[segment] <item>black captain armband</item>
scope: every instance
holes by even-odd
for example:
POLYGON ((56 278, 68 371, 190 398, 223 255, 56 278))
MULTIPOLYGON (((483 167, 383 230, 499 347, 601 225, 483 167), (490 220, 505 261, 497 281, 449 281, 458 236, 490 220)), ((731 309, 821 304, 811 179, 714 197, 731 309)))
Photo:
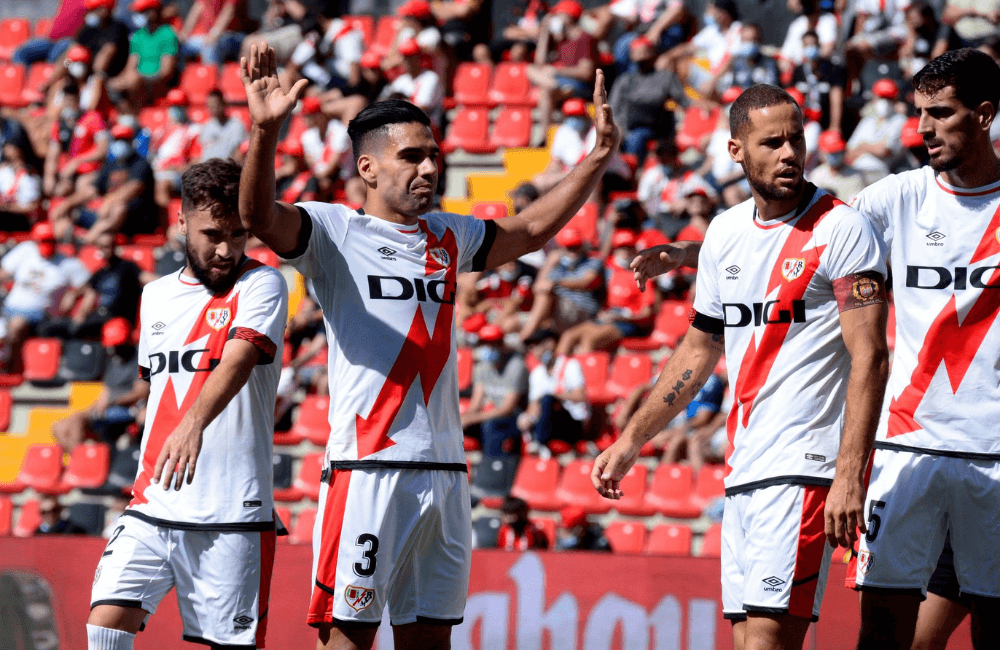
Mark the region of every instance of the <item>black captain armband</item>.
POLYGON ((706 333, 714 335, 722 335, 724 332, 724 321, 718 318, 714 318, 700 313, 692 309, 689 315, 689 321, 691 326, 706 333))
POLYGON ((279 257, 286 260, 294 259, 300 257, 306 253, 313 230, 313 222, 311 216, 305 209, 300 206, 295 206, 300 214, 301 222, 299 237, 295 249, 286 253, 278 253, 279 257))
POLYGON ((494 221, 487 219, 484 223, 485 229, 482 243, 473 258, 472 267, 472 272, 479 272, 485 270, 486 262, 489 253, 496 237, 497 227, 494 221))

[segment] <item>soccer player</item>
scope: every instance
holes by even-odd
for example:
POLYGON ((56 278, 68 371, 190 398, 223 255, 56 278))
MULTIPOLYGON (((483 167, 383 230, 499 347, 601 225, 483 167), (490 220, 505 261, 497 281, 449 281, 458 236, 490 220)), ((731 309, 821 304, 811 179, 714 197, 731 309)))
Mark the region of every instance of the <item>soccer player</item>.
POLYGON ((471 517, 458 397, 456 350, 452 337, 457 273, 495 268, 541 247, 572 218, 598 183, 620 142, 599 71, 594 90, 597 119, 597 145, 559 185, 517 215, 489 222, 452 214, 429 213, 437 184, 439 149, 433 138, 426 113, 407 101, 374 102, 348 125, 357 169, 368 190, 363 210, 319 202, 291 205, 275 201, 275 150, 281 125, 295 105, 305 83, 281 88, 273 49, 253 47, 240 66, 253 124, 241 185, 240 212, 247 228, 313 282, 329 336, 330 434, 314 539, 314 584, 307 622, 319 629, 319 648, 370 648, 387 604, 397 648, 449 648, 451 627, 463 620, 471 558, 471 517))
POLYGON ((96 570, 87 629, 90 650, 131 650, 135 635, 171 588, 176 589, 185 640, 220 647, 263 648, 277 524, 272 501, 272 455, 273 417, 287 309, 287 289, 280 273, 244 256, 248 233, 238 217, 239 167, 234 162, 215 159, 191 167, 182 176, 182 206, 179 226, 186 239, 187 267, 146 285, 140 309, 139 374, 151 384, 139 471, 133 487, 133 498, 111 536, 96 570))
POLYGON ((809 625, 818 615, 832 553, 827 543, 849 545, 863 517, 864 477, 888 370, 883 246, 863 216, 803 179, 806 150, 801 110, 787 93, 771 85, 754 85, 733 102, 729 156, 743 166, 754 197, 713 219, 699 256, 696 296, 690 329, 658 379, 648 400, 632 418, 620 438, 595 461, 591 477, 598 492, 613 499, 621 498, 620 481, 639 456, 640 448, 674 418, 700 389, 725 351, 735 401, 727 423, 729 438, 722 551, 722 592, 724 616, 732 621, 736 650, 799 649, 809 625))
POLYGON ((860 649, 910 648, 918 611, 948 532, 954 552, 954 568, 962 594, 970 596, 973 642, 977 648, 1000 648, 1000 556, 995 548, 1000 530, 1000 214, 1000 163, 988 136, 1000 99, 1000 69, 989 56, 972 49, 959 49, 938 56, 912 78, 920 132, 929 151, 929 166, 889 177, 867 188, 853 203, 887 242, 893 272, 897 327, 895 357, 877 437, 866 507, 869 531, 861 540, 855 581, 861 593, 862 627, 859 643, 860 649))

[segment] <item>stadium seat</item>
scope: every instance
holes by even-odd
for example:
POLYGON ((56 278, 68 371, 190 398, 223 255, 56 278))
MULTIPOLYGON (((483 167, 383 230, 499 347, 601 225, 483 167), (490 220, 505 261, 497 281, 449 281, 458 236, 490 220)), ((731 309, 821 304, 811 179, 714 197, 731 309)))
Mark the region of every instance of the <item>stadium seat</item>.
POLYGON ((588 460, 576 460, 566 464, 555 492, 556 499, 560 501, 563 506, 569 505, 581 507, 585 512, 592 514, 602 514, 608 512, 611 508, 613 501, 602 497, 594 488, 590 478, 590 474, 593 463, 588 460))
POLYGON ((467 347, 458 347, 457 352, 458 382, 459 393, 462 393, 470 390, 472 385, 473 361, 473 352, 471 348, 467 347))
POLYGON ((88 340, 70 340, 63 343, 58 374, 59 379, 70 382, 86 382, 99 381, 103 374, 105 359, 105 352, 99 343, 88 340))
POLYGON ((514 455, 497 457, 483 457, 476 467, 470 488, 471 497, 478 499, 486 508, 500 509, 503 501, 510 492, 514 481, 520 458, 514 455))
POLYGON ((298 416, 289 432, 309 440, 317 445, 325 447, 328 441, 330 432, 330 426, 328 418, 329 404, 329 396, 307 395, 300 405, 298 416))
POLYGON ((303 495, 314 501, 318 501, 320 489, 322 469, 324 458, 324 452, 314 452, 304 456, 300 466, 298 475, 293 483, 293 487, 301 491, 303 495))
POLYGON ((50 34, 53 23, 53 19, 50 17, 44 17, 38 19, 34 25, 33 36, 37 38, 47 38, 50 34))
POLYGON ((155 132, 166 124, 167 118, 167 114, 165 108, 151 107, 147 107, 140 110, 137 118, 140 124, 151 132, 155 132))
POLYGON ((21 505, 18 520, 12 531, 14 536, 21 537, 31 537, 37 530, 41 522, 40 505, 38 500, 32 499, 25 502, 21 505))
POLYGON ((497 547, 499 529, 501 524, 500 518, 493 516, 487 516, 474 519, 472 523, 473 548, 480 549, 491 549, 497 547))
POLYGON ((279 268, 281 263, 279 257, 270 248, 264 247, 258 247, 246 251, 247 256, 273 268, 279 268))
POLYGON ((119 248, 119 254, 122 259, 130 261, 136 264, 140 269, 151 273, 155 271, 155 259, 152 248, 138 245, 126 245, 119 248))
POLYGON ((611 506, 621 514, 643 516, 649 516, 654 514, 656 510, 644 503, 647 488, 648 468, 641 464, 635 464, 629 470, 621 482, 620 487, 624 495, 621 499, 611 502, 611 506))
POLYGON ((647 337, 625 338, 621 343, 622 348, 632 351, 652 351, 659 350, 665 347, 674 349, 686 332, 689 324, 688 317, 690 311, 691 303, 685 301, 669 300, 664 300, 656 316, 653 332, 647 337))
POLYGON ((289 535, 279 536, 277 539, 278 542, 288 542, 291 531, 292 516, 290 508, 284 506, 280 506, 274 508, 275 515, 281 522, 285 529, 289 531, 289 535))
POLYGON ((699 472, 695 485, 692 501, 703 509, 715 500, 725 495, 724 479, 726 474, 724 465, 704 465, 699 472))
POLYGON ((252 126, 252 119, 250 115, 248 107, 245 105, 234 105, 229 107, 229 111, 230 115, 242 121, 247 130, 250 130, 252 126))
POLYGON ((137 234, 132 236, 132 244, 138 246, 150 247, 154 249, 163 245, 166 244, 166 236, 165 232, 155 232, 148 234, 137 234))
POLYGON ((364 39, 364 43, 366 47, 370 45, 374 39, 375 29, 375 23, 373 17, 368 15, 353 15, 351 16, 342 16, 343 20, 349 23, 357 30, 362 32, 364 39))
POLYGON ((530 144, 532 129, 532 122, 531 109, 524 107, 506 107, 497 118, 490 137, 490 144, 496 148, 511 148, 526 147, 530 144))
POLYGON ((296 518, 294 526, 290 528, 289 542, 296 544, 311 544, 313 539, 313 532, 315 521, 317 514, 317 509, 313 508, 308 508, 301 510, 296 518))
POLYGON ((0 387, 15 387, 20 385, 23 381, 23 375, 17 374, 0 373, 0 387))
POLYGON ((472 213, 475 218, 485 220, 493 220, 509 216, 507 204, 504 202, 481 202, 474 203, 472 213))
POLYGON ((76 256, 84 265, 90 273, 94 273, 104 267, 106 261, 97 247, 92 245, 83 245, 79 250, 76 256))
POLYGON ((62 460, 62 450, 58 444, 31 444, 28 448, 17 476, 17 482, 45 494, 60 494, 66 492, 69 488, 63 485, 60 480, 63 471, 62 460))
POLYGON ((524 499, 533 510, 557 511, 561 506, 561 501, 554 495, 559 480, 560 468, 558 462, 553 459, 543 459, 529 456, 522 459, 517 471, 510 495, 524 499))
POLYGON ((188 117, 194 124, 202 124, 206 122, 210 119, 211 115, 207 108, 203 106, 191 106, 187 112, 188 117))
POLYGON ((447 135, 441 144, 442 151, 449 153, 461 149, 472 154, 480 154, 491 153, 496 150, 488 141, 489 116, 487 110, 483 108, 462 108, 454 118, 449 128, 447 135))
POLYGON ((26 71, 24 67, 18 64, 8 63, 0 63, 0 105, 15 108, 26 106, 28 102, 23 98, 23 92, 26 76, 26 71))
POLYGON ((611 401, 605 391, 610 363, 610 356, 607 352, 599 351, 575 356, 581 364, 585 381, 587 401, 595 405, 607 404, 611 401))
POLYGON ((660 524, 653 529, 649 536, 647 550, 647 554, 689 556, 691 552, 692 532, 688 526, 677 524, 660 524))
POLYGON ((399 26, 400 19, 396 16, 386 15, 379 18, 375 28, 374 37, 369 49, 381 55, 387 53, 392 44, 399 26))
POLYGON ((488 97, 491 106, 501 105, 512 106, 535 106, 537 102, 536 96, 526 75, 527 63, 515 62, 501 62, 495 69, 488 97))
POLYGON ((41 88, 50 80, 55 70, 55 64, 43 62, 33 64, 29 67, 24 87, 25 91, 41 92, 41 88))
POLYGON ((179 88, 187 94, 191 106, 204 106, 208 95, 218 84, 219 71, 217 67, 213 65, 197 63, 187 63, 180 77, 179 88))
POLYGON ((613 361, 607 387, 608 393, 616 397, 623 399, 627 398, 635 388, 649 383, 652 376, 652 359, 646 354, 618 354, 613 361))
POLYGON ((646 540, 646 530, 643 524, 637 522, 619 521, 613 521, 605 530, 605 535, 610 543, 613 553, 642 553, 644 549, 646 540))
POLYGON ((721 547, 722 527, 722 523, 713 523, 704 534, 702 538, 702 542, 698 557, 703 557, 716 558, 721 557, 721 547))
POLYGON ((223 95, 224 100, 228 104, 247 104, 245 91, 240 76, 239 64, 234 62, 223 64, 218 80, 218 86, 223 95))
POLYGON ((31 36, 31 29, 30 20, 23 18, 6 18, 0 21, 0 60, 10 61, 14 51, 31 36))
POLYGON ((584 241, 595 247, 599 245, 598 228, 598 224, 599 212, 597 204, 593 202, 587 202, 580 209, 571 219, 565 227, 577 230, 582 236, 584 241))
POLYGON ((719 118, 720 108, 715 108, 710 111, 706 111, 699 106, 692 106, 685 111, 682 126, 676 137, 677 148, 681 152, 691 149, 701 149, 703 143, 707 143, 707 137, 714 131, 719 118))
POLYGON ((109 444, 98 442, 79 444, 71 454, 70 462, 65 471, 62 481, 67 488, 89 488, 93 489, 101 487, 107 480, 110 468, 111 450, 109 444))
POLYGON ((669 517, 684 518, 698 518, 701 513, 701 507, 692 501, 693 483, 693 473, 690 466, 677 464, 661 464, 656 468, 651 484, 644 500, 646 506, 669 517))
POLYGON ((0 537, 5 537, 10 535, 12 531, 12 525, 13 505, 11 499, 5 496, 0 496, 0 537))
POLYGON ((273 473, 274 495, 274 500, 285 502, 295 502, 301 500, 304 495, 301 490, 293 486, 293 458, 290 454, 276 453, 273 456, 273 473))
MULTIPOLYGON (((491 67, 487 64, 464 62, 457 66, 453 83, 453 100, 450 104, 471 107, 487 107, 489 103, 488 95, 491 75, 491 67)), ((449 100, 446 100, 446 108, 450 108, 449 100)))
POLYGON ((59 368, 62 347, 61 340, 54 338, 32 338, 25 342, 22 353, 24 368, 23 376, 26 380, 39 383, 45 383, 52 382, 57 376, 59 368))
POLYGON ((8 390, 0 389, 0 433, 3 433, 7 432, 10 425, 11 409, 12 411, 13 400, 9 391, 8 390))
POLYGON ((300 435, 296 433, 292 433, 291 431, 276 431, 274 434, 273 445, 278 446, 295 446, 302 442, 304 438, 300 435))

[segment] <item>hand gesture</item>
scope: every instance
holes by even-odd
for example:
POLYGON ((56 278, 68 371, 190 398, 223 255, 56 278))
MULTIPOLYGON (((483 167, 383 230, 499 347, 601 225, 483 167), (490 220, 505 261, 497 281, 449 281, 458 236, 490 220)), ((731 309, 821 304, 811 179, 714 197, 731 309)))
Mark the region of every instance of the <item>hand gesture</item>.
POLYGON ((249 111, 254 125, 264 128, 278 128, 292 111, 308 82, 304 79, 299 80, 288 90, 283 89, 277 73, 277 66, 275 50, 265 44, 260 48, 256 45, 251 45, 249 59, 241 56, 240 65, 240 72, 247 98, 249 111))
POLYGON ((618 152, 621 138, 621 133, 614 121, 611 108, 608 102, 608 97, 604 82, 604 73, 599 68, 596 73, 593 99, 595 108, 595 117, 596 141, 594 151, 602 153, 605 157, 609 158, 618 152))
POLYGON ((155 466, 151 483, 159 483, 162 475, 163 490, 169 490, 173 481, 175 490, 180 490, 186 473, 188 485, 193 481, 197 458, 200 452, 202 441, 202 432, 200 428, 191 424, 185 418, 180 424, 166 439, 155 466))
POLYGON ((826 538, 831 546, 839 545, 851 549, 858 536, 858 528, 863 533, 867 532, 864 513, 864 499, 866 491, 862 480, 843 477, 839 473, 835 478, 828 494, 824 513, 826 538))
POLYGON ((634 272, 634 278, 640 290, 645 291, 646 282, 654 278, 677 268, 683 264, 685 253, 684 248, 671 244, 663 244, 646 249, 638 253, 629 266, 634 272))
POLYGON ((624 495, 620 488, 620 482, 638 459, 641 446, 637 446, 623 435, 610 447, 600 454, 595 461, 591 474, 592 483, 599 494, 607 498, 615 500, 621 499, 624 495))

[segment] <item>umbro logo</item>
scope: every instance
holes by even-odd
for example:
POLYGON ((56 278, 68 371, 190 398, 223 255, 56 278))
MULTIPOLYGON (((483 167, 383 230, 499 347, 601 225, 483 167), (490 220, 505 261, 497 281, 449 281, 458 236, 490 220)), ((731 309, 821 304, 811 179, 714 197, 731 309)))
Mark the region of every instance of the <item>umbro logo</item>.
POLYGON ((738 279, 737 275, 738 275, 741 270, 739 266, 735 265, 731 265, 724 269, 729 275, 726 276, 726 279, 738 279))
POLYGON ((233 618, 234 626, 234 630, 248 630, 250 625, 254 620, 254 619, 245 615, 241 615, 233 618))
POLYGON ((395 260, 394 256, 397 252, 396 250, 386 246, 383 246, 376 250, 382 255, 382 259, 395 260))
POLYGON ((152 325, 152 329, 155 330, 152 334, 153 336, 166 334, 162 330, 167 326, 161 321, 159 321, 152 325))
POLYGON ((762 582, 768 586, 764 588, 764 591, 768 591, 777 592, 782 591, 781 586, 785 584, 786 581, 776 576, 771 576, 762 580, 762 582))
POLYGON ((940 241, 946 238, 946 235, 938 231, 934 231, 926 235, 925 237, 931 241, 926 244, 929 246, 939 247, 945 245, 940 241))

